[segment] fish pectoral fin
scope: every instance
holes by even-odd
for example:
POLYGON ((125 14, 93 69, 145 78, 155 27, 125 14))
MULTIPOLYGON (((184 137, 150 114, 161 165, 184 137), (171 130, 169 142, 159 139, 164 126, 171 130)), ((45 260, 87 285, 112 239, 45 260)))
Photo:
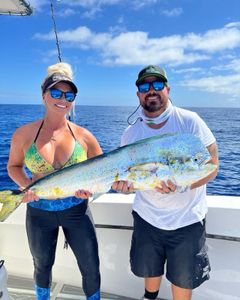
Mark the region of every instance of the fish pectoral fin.
POLYGON ((0 222, 2 222, 7 219, 8 216, 21 204, 23 195, 22 196, 22 192, 18 190, 12 190, 14 191, 8 190, 4 190, 6 191, 0 191, 0 222))
POLYGON ((147 163, 135 165, 131 167, 128 168, 129 173, 130 172, 134 172, 138 171, 139 172, 143 171, 146 172, 155 173, 159 168, 164 166, 164 165, 158 162, 149 162, 151 163, 147 163))
POLYGON ((125 174, 126 178, 126 180, 134 182, 139 181, 146 180, 147 178, 151 178, 159 176, 158 175, 159 169, 163 169, 163 165, 159 163, 147 163, 145 164, 141 164, 130 167, 128 169, 125 174))

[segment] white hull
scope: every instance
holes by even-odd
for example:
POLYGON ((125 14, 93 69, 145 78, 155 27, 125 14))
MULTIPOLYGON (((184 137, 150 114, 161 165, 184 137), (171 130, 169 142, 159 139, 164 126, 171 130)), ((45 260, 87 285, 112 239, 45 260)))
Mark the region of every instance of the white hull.
MULTIPOLYGON (((131 273, 129 265, 129 252, 132 230, 131 204, 133 196, 125 196, 118 194, 109 194, 101 197, 91 204, 90 204, 97 230, 99 245, 101 265, 102 283, 102 291, 127 297, 137 299, 141 297, 143 293, 143 283, 142 279, 136 277, 131 273)), ((240 299, 240 261, 239 257, 240 249, 240 197, 208 196, 208 200, 209 210, 207 218, 207 226, 209 254, 212 268, 211 274, 211 279, 193 292, 193 300, 235 300, 240 299)), ((25 206, 21 205, 5 222, 0 224, 0 259, 4 259, 8 274, 21 277, 32 278, 33 269, 31 256, 28 248, 24 224, 25 214, 25 206)), ((69 284, 74 286, 78 286, 82 283, 75 259, 70 249, 67 250, 63 249, 64 239, 62 232, 59 237, 56 260, 53 272, 53 281, 57 283, 53 291, 53 298, 57 295, 63 284, 69 284)), ((170 289, 170 285, 168 281, 164 279, 160 290, 159 297, 166 299, 171 299, 170 289)), ((76 296, 74 299, 83 299, 76 296)), ((8 290, 13 291, 13 286, 8 290)))

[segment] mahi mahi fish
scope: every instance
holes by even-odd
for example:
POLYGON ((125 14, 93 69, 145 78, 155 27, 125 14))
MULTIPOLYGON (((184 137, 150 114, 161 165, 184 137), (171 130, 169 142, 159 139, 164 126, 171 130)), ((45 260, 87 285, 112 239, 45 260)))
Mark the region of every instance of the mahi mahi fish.
POLYGON ((120 180, 126 180, 132 183, 135 190, 149 190, 153 189, 164 181, 170 180, 180 187, 189 185, 205 177, 215 170, 217 166, 207 162, 211 159, 208 151, 199 138, 191 134, 168 134, 164 135, 160 135, 145 139, 136 142, 119 148, 109 152, 54 172, 38 180, 31 184, 23 191, 9 190, 0 191, 0 221, 4 221, 21 203, 24 191, 28 190, 32 190, 39 198, 46 199, 60 199, 74 195, 77 190, 81 189, 90 191, 93 195, 97 195, 107 193, 111 188, 112 182, 120 180))

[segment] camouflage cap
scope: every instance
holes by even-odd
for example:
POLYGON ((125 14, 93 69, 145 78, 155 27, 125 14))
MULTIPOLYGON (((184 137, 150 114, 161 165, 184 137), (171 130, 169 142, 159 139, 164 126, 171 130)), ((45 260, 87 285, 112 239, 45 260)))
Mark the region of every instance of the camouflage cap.
POLYGON ((55 85, 60 82, 65 82, 69 84, 72 88, 75 94, 76 92, 77 94, 78 90, 76 86, 70 77, 69 77, 64 74, 56 72, 47 77, 43 82, 41 86, 42 89, 42 93, 45 93, 47 89, 49 89, 55 85))
POLYGON ((139 72, 137 82, 136 80, 136 85, 137 85, 141 82, 146 78, 152 76, 158 77, 159 78, 165 82, 167 82, 168 81, 166 71, 164 69, 154 65, 150 65, 146 67, 139 72))

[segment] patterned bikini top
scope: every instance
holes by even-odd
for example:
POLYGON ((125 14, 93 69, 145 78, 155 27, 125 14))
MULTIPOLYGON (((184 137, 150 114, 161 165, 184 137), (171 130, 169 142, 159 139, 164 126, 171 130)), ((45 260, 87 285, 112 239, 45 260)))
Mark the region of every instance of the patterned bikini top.
MULTIPOLYGON (((29 148, 25 154, 25 164, 29 170, 33 173, 38 173, 42 174, 52 172, 56 170, 55 168, 42 157, 38 151, 36 146, 36 142, 42 128, 44 121, 42 121, 33 143, 29 148)), ((67 124, 70 131, 75 141, 75 144, 73 152, 67 161, 61 168, 62 168, 78 163, 87 159, 87 155, 85 150, 84 149, 81 144, 78 143, 73 133, 69 124, 67 124)))

